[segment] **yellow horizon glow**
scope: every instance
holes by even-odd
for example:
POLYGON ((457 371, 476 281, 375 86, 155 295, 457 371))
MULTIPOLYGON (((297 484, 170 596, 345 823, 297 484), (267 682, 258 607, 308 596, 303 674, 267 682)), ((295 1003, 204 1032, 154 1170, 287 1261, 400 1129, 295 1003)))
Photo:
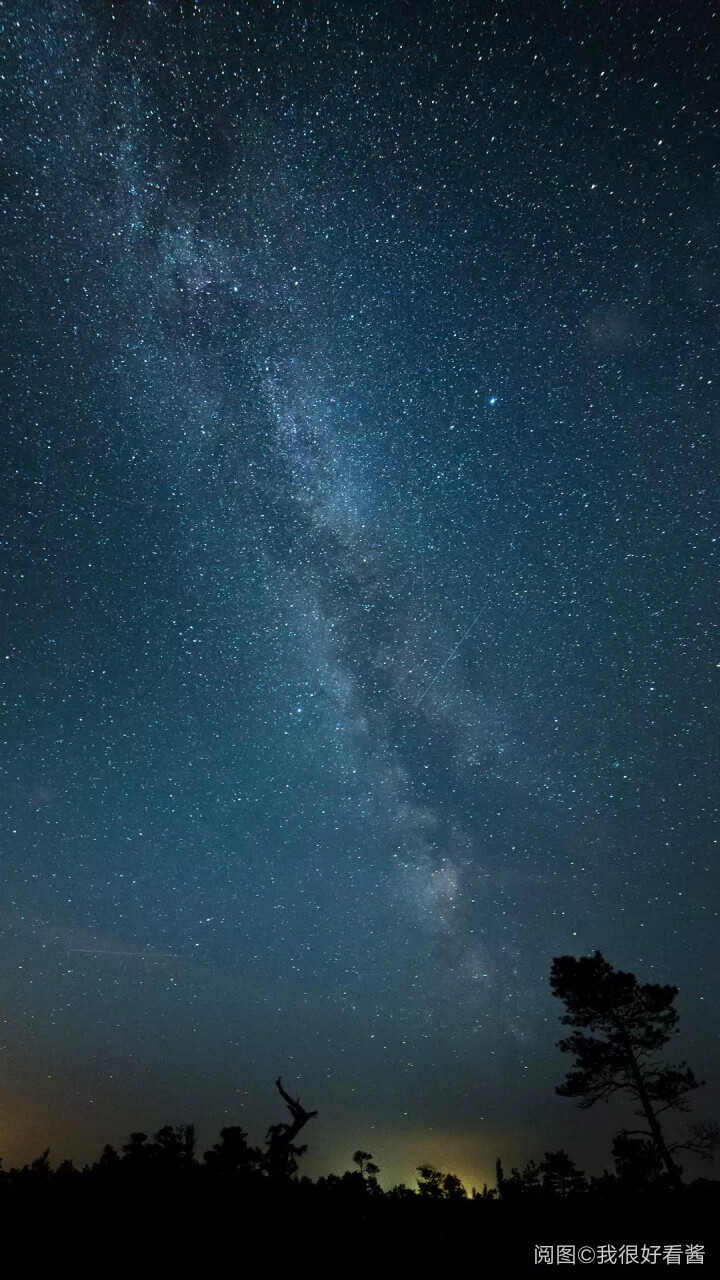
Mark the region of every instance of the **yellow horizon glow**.
POLYGON ((484 1183, 490 1188, 495 1186, 495 1163, 498 1155, 515 1156, 506 1136, 494 1133, 475 1133, 464 1130, 432 1130, 388 1131, 366 1135, 361 1141, 354 1136, 333 1141, 331 1151, 323 1154, 323 1170, 313 1168, 312 1178, 330 1171, 340 1174, 346 1170, 355 1168, 352 1162, 353 1152, 359 1148, 371 1152, 373 1159, 380 1169, 379 1181, 385 1191, 402 1182, 412 1190, 417 1190, 418 1166, 429 1163, 445 1174, 451 1173, 459 1177, 469 1195, 474 1187, 481 1192, 484 1183))

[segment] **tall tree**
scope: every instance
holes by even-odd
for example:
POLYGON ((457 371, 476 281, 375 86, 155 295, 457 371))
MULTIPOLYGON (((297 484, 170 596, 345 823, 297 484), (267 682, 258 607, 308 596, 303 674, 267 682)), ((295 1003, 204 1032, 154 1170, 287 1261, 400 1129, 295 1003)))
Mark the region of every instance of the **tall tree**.
POLYGON ((371 1153, 358 1149, 353 1156, 353 1162, 358 1165, 359 1171, 369 1191, 374 1194, 378 1194, 380 1190, 377 1176, 380 1172, 379 1167, 374 1161, 371 1153))
POLYGON ((685 1062, 675 1066, 658 1062, 656 1055, 675 1031, 678 1015, 673 1005, 679 989, 670 985, 639 984, 634 974, 617 971, 597 952, 591 957, 560 956, 553 961, 550 983, 553 994, 563 1001, 567 1011, 560 1021, 577 1029, 558 1044, 561 1051, 575 1055, 574 1066, 556 1092, 562 1096, 576 1098, 581 1108, 587 1108, 620 1092, 628 1093, 639 1105, 636 1114, 645 1118, 648 1129, 640 1132, 652 1142, 673 1186, 681 1185, 681 1172, 672 1157, 658 1117, 669 1110, 686 1111, 689 1106, 687 1095, 701 1085, 685 1062))

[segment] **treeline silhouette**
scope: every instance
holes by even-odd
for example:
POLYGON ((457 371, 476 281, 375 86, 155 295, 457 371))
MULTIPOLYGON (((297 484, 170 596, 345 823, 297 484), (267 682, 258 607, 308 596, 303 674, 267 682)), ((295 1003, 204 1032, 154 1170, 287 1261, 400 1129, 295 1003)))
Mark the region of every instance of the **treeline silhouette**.
POLYGON ((542 1160, 505 1172, 501 1159, 496 1160, 496 1184, 468 1191, 457 1174, 442 1172, 429 1163, 419 1164, 414 1188, 401 1183, 384 1190, 379 1181, 380 1170, 371 1153, 358 1148, 353 1155, 354 1169, 317 1178, 298 1177, 298 1161, 308 1148, 293 1141, 307 1122, 319 1113, 305 1110, 297 1099, 286 1093, 279 1077, 275 1085, 289 1108, 291 1120, 269 1126, 264 1148, 250 1145, 247 1132, 240 1126, 223 1127, 218 1141, 198 1158, 194 1125, 162 1126, 151 1139, 145 1132, 133 1132, 120 1150, 107 1143, 96 1161, 79 1169, 67 1158, 53 1169, 49 1149, 21 1168, 0 1169, 0 1195, 52 1185, 62 1187, 133 1188, 223 1187, 249 1197, 283 1192, 318 1199, 421 1201, 543 1202, 645 1195, 685 1192, 720 1195, 720 1181, 700 1177, 678 1187, 650 1140, 621 1131, 612 1142, 613 1170, 587 1178, 564 1149, 545 1152, 542 1160))
POLYGON ((501 1262, 509 1240, 531 1239, 588 1239, 593 1231, 607 1239, 610 1212, 620 1239, 643 1237, 643 1222, 682 1235, 681 1220, 686 1223, 686 1239, 696 1239, 697 1210, 705 1204, 709 1222, 720 1205, 720 1181, 700 1176, 684 1182, 677 1154, 686 1150, 709 1160, 720 1143, 720 1125, 704 1121, 673 1140, 666 1129, 667 1113, 688 1111, 688 1096, 702 1085, 685 1062, 671 1066, 657 1055, 676 1028, 675 987, 639 983, 633 975, 614 970, 597 951, 592 957, 554 959, 550 987, 566 1006, 562 1022, 575 1029, 558 1047, 574 1056, 573 1067, 555 1093, 574 1099, 583 1110, 620 1092, 631 1098, 644 1128, 618 1132, 612 1143, 612 1169, 588 1178, 564 1148, 544 1152, 542 1159, 506 1170, 498 1158, 494 1185, 467 1189, 457 1175, 422 1162, 411 1187, 403 1183, 384 1189, 372 1153, 359 1148, 352 1156, 353 1169, 312 1179, 300 1175, 300 1160, 308 1147, 297 1139, 317 1114, 286 1091, 279 1076, 275 1084, 289 1117, 269 1126, 262 1146, 253 1146, 239 1124, 223 1128, 216 1143, 199 1155, 194 1125, 165 1125, 151 1137, 137 1130, 120 1149, 107 1143, 96 1161, 79 1169, 69 1159, 52 1168, 49 1149, 28 1165, 0 1170, 0 1211, 3 1223, 50 1221, 53 1205, 59 1209, 56 1222, 73 1223, 85 1235, 103 1220, 106 1234, 125 1222, 136 1240, 157 1239, 160 1223, 192 1225, 205 1240, 240 1220, 278 1250, 277 1224, 283 1224, 286 1243, 309 1237, 327 1240, 334 1229, 357 1241, 393 1242, 407 1252, 409 1240, 423 1262, 426 1248, 474 1243, 481 1226, 486 1257, 501 1262))

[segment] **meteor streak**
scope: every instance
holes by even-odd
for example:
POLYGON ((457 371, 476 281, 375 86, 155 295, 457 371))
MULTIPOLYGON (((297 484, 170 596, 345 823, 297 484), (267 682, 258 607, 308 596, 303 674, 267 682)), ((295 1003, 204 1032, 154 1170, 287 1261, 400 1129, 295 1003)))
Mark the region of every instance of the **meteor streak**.
POLYGON ((178 959, 180 957, 173 953, 143 952, 139 951, 84 948, 72 947, 67 949, 70 953, 92 955, 102 955, 126 957, 140 959, 178 959))
POLYGON ((423 690, 420 696, 414 704, 412 710, 416 710, 425 697, 429 690, 441 675, 464 641, 473 629, 478 621, 483 611, 481 609, 460 638, 442 665, 430 681, 423 690))

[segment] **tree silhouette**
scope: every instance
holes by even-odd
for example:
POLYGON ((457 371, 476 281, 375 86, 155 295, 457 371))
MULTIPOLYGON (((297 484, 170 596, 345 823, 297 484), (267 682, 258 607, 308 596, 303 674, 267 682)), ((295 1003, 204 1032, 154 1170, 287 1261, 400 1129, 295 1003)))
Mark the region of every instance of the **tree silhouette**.
POLYGON ((459 1177, 451 1173, 443 1175, 442 1185, 444 1198, 450 1200, 467 1199, 467 1193, 463 1184, 459 1177))
POLYGON ((444 1174, 428 1162, 418 1167, 417 1171, 420 1175, 417 1181, 418 1185, 418 1194, 426 1199, 443 1200, 467 1199, 467 1194, 461 1181, 455 1174, 444 1174))
POLYGON ((277 1181, 289 1178, 297 1171, 297 1159, 307 1150, 306 1145, 294 1146, 293 1140, 297 1134, 311 1118, 317 1116, 317 1111, 308 1112, 301 1105, 298 1099, 294 1099, 283 1090, 281 1076, 275 1082, 278 1090, 287 1105, 292 1117, 292 1124, 280 1123, 269 1127, 267 1136, 266 1168, 271 1179, 277 1181))
POLYGON ((564 1150, 562 1149, 552 1152, 546 1152, 544 1161, 539 1165, 539 1172, 541 1176, 543 1190, 554 1195, 565 1196, 578 1194, 587 1190, 587 1184, 583 1172, 577 1168, 573 1160, 564 1150))
POLYGON ((165 1125, 154 1135, 154 1139, 149 1149, 149 1156, 155 1173, 162 1176, 174 1176, 188 1172, 194 1167, 195 1131, 193 1125, 183 1125, 177 1126, 165 1125))
POLYGON ((123 1163, 115 1147, 106 1143, 98 1160, 90 1169, 93 1174, 102 1177, 116 1177, 121 1170, 123 1163))
POLYGON ((379 1167, 373 1162, 373 1158, 371 1153, 358 1149, 353 1155, 353 1162, 358 1165, 360 1173, 364 1175, 375 1176, 379 1173, 379 1167))
POLYGON ((417 1171, 420 1175, 417 1181, 419 1194, 424 1198, 439 1199, 443 1198, 442 1183, 442 1173, 429 1163, 426 1163, 418 1167, 417 1171))
POLYGON ((123 1155, 122 1165, 124 1174, 131 1177, 147 1176, 150 1168, 150 1149, 148 1145, 148 1135, 140 1131, 136 1131, 130 1134, 129 1141, 122 1147, 123 1155))
POLYGON ((615 1176, 622 1189, 629 1191, 643 1191, 666 1186, 668 1182, 668 1175, 654 1143, 646 1138, 631 1135, 623 1129, 613 1140, 612 1148, 615 1176))
POLYGON ((52 1171, 49 1159, 50 1149, 46 1148, 42 1155, 33 1160, 29 1165, 25 1165, 18 1171, 21 1179, 35 1183, 49 1179, 52 1175, 52 1171))
POLYGON ((540 1169, 533 1160, 529 1161, 522 1170, 512 1166, 509 1176, 505 1175, 502 1163, 499 1158, 496 1162, 497 1194, 500 1199, 515 1199, 520 1196, 537 1196, 540 1190, 540 1169))
POLYGON ((251 1148, 247 1141, 247 1132, 238 1126, 228 1126, 221 1130, 220 1141, 204 1154, 204 1163, 209 1172, 224 1178, 233 1177, 249 1178, 256 1173, 261 1160, 261 1152, 256 1148, 251 1148))
POLYGON ((558 1044, 561 1050, 575 1055, 574 1067, 556 1091, 559 1095, 578 1099, 579 1107, 586 1108, 619 1092, 627 1093, 640 1104, 636 1114, 645 1118, 649 1129, 638 1131, 652 1143, 673 1187, 681 1185, 681 1171, 673 1159, 658 1117, 669 1110, 686 1111, 689 1106, 686 1096, 701 1085, 685 1062, 675 1066, 659 1063, 655 1056, 674 1031, 679 1016, 672 1006, 679 989, 670 985, 648 984, 640 985, 633 974, 617 971, 597 952, 591 957, 558 957, 553 960, 550 983, 553 994, 564 1002, 567 1011, 560 1021, 577 1029, 558 1044), (591 1035, 578 1028, 587 1028, 591 1035))
POLYGON ((380 1172, 379 1167, 373 1160, 372 1154, 358 1149, 353 1155, 353 1162, 358 1165, 359 1171, 365 1182, 368 1189, 373 1193, 378 1193, 379 1187, 377 1176, 380 1172))

